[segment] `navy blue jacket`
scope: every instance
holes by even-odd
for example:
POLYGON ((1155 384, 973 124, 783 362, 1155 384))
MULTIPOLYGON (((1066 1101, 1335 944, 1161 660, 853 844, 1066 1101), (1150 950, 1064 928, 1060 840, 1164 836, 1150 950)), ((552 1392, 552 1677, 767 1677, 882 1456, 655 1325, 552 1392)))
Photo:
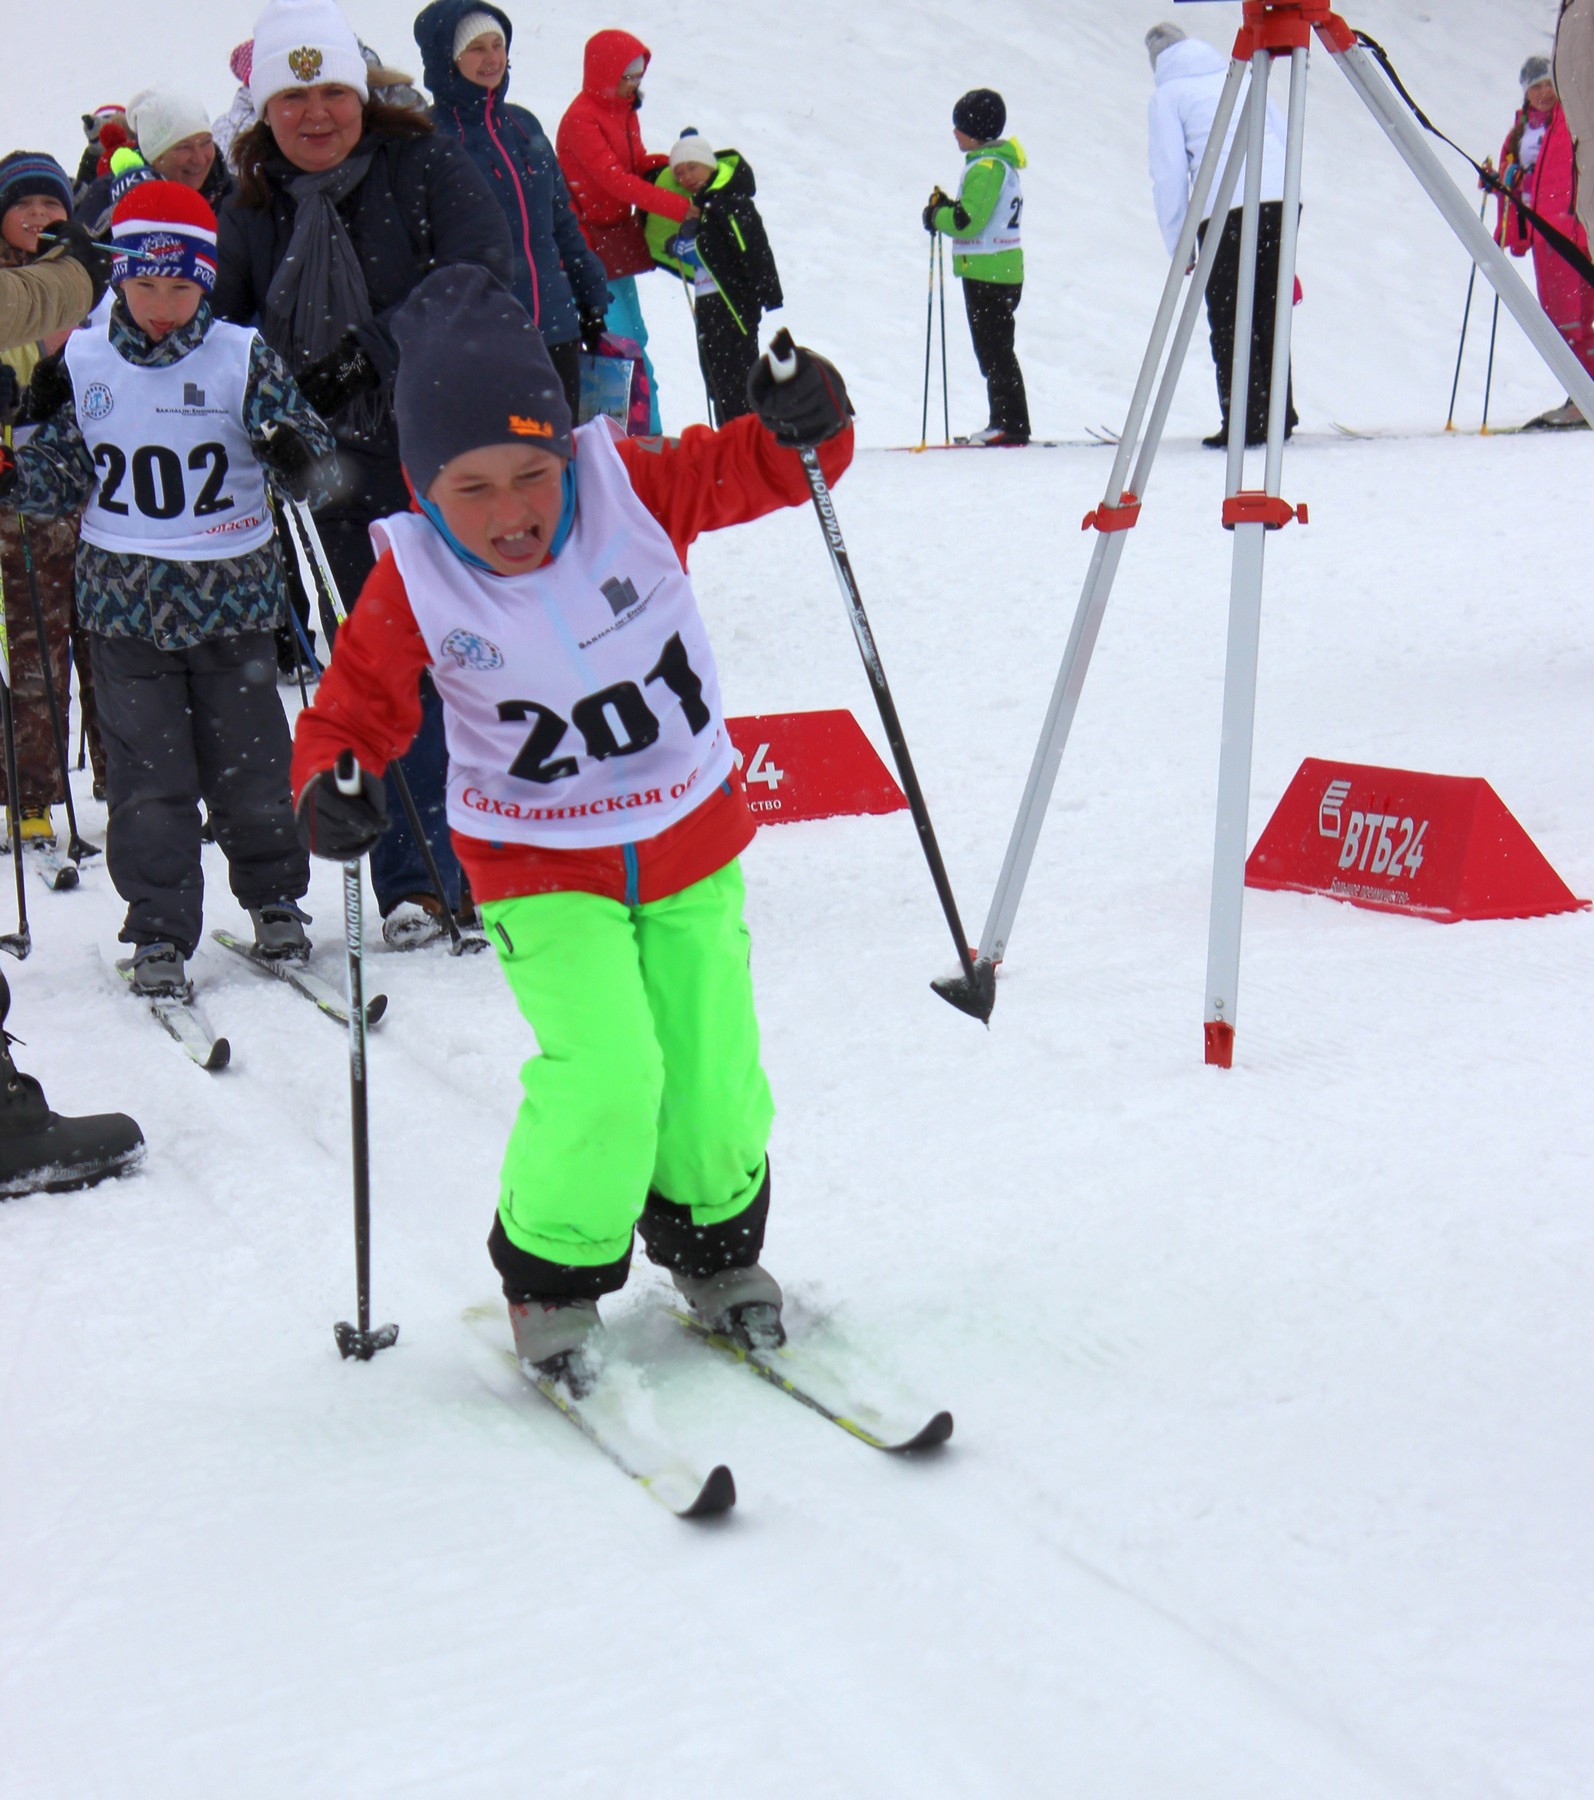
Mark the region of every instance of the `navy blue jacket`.
POLYGON ((486 12, 499 21, 508 47, 514 30, 508 17, 495 6, 476 0, 433 0, 417 18, 413 31, 423 59, 424 81, 433 98, 432 116, 441 136, 459 141, 486 178, 508 221, 514 256, 512 289, 551 346, 572 342, 579 333, 579 315, 604 315, 609 303, 607 279, 601 260, 588 247, 577 223, 553 148, 536 117, 522 107, 505 104, 509 75, 491 92, 464 78, 453 61, 453 42, 459 22, 470 12, 486 12))

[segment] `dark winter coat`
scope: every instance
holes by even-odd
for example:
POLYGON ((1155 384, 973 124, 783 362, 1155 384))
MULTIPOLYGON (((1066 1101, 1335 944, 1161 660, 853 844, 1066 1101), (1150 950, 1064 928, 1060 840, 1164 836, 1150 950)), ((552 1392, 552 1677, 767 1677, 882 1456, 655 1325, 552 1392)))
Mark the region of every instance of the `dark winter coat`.
MULTIPOLYGON (((508 285, 511 274, 510 236, 502 213, 480 173, 460 146, 431 133, 416 139, 368 134, 357 148, 375 153, 366 176, 337 207, 360 262, 374 319, 356 334, 391 392, 398 351, 388 328, 391 315, 427 273, 439 266, 474 262, 508 285)), ((274 276, 292 238, 296 206, 285 185, 300 172, 274 151, 264 165, 271 193, 266 207, 249 207, 236 192, 219 214, 218 277, 212 304, 218 316, 241 324, 258 322, 274 276)), ((323 511, 329 518, 368 519, 407 509, 410 500, 402 477, 396 430, 390 418, 378 438, 351 443, 340 433, 340 462, 348 482, 344 492, 323 511)))
POLYGON ((575 340, 581 316, 603 316, 608 306, 607 276, 601 261, 585 242, 552 146, 532 112, 506 102, 509 73, 492 93, 463 77, 453 60, 453 42, 459 22, 470 12, 484 12, 499 21, 508 47, 514 30, 506 14, 477 0, 433 0, 416 19, 414 33, 423 58, 424 80, 433 97, 432 117, 442 136, 458 140, 486 178, 508 221, 514 259, 512 289, 551 346, 575 340))
MULTIPOLYGON (((680 267, 670 248, 678 236, 691 236, 697 254, 744 333, 755 333, 760 313, 783 306, 783 296, 774 258, 755 202, 756 186, 750 165, 734 150, 718 151, 715 179, 694 197, 700 210, 700 220, 678 228, 655 216, 648 222, 647 237, 656 259, 672 267, 680 267)), ((668 193, 684 193, 668 168, 657 175, 657 184, 668 193)))
POLYGON ((646 153, 637 114, 637 102, 620 99, 614 91, 627 66, 640 55, 645 65, 651 54, 637 38, 623 31, 610 29, 595 33, 585 46, 583 88, 566 110, 557 131, 557 154, 583 234, 604 263, 611 282, 654 267, 638 211, 662 214, 678 223, 685 220, 690 202, 656 188, 650 178, 668 164, 666 156, 646 153))

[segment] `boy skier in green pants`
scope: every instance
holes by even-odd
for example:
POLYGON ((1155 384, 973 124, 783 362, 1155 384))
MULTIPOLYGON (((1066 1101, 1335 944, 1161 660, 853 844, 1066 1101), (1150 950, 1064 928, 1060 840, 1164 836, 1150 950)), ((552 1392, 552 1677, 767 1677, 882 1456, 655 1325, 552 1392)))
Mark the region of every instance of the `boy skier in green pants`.
POLYGON ((989 424, 966 441, 987 446, 1019 446, 1028 443, 1031 433, 1024 382, 1014 347, 1015 315, 1021 296, 1024 270, 1021 237, 1022 191, 1019 172, 1027 161, 1017 140, 1003 137, 1007 114, 1001 96, 988 88, 967 92, 953 108, 954 138, 967 159, 956 199, 935 188, 923 215, 925 230, 950 237, 955 245, 953 272, 964 284, 965 306, 978 367, 988 386, 989 424))
POLYGON ((769 1202, 768 1133, 774 1110, 760 1060, 738 856, 754 834, 722 714, 714 661, 684 561, 696 536, 809 498, 796 446, 817 445, 828 478, 851 461, 850 407, 839 374, 805 350, 792 380, 776 385, 765 362, 750 382, 756 415, 670 440, 620 438, 603 418, 577 430, 541 338, 518 303, 483 270, 459 264, 428 275, 393 320, 400 356, 394 399, 401 451, 417 509, 373 526, 380 555, 296 737, 294 787, 300 832, 313 853, 339 861, 365 853, 386 827, 381 771, 418 728, 418 673, 429 665, 444 704, 450 750, 448 809, 456 847, 510 986, 541 1051, 523 1069, 524 1098, 506 1151, 489 1251, 503 1281, 520 1360, 581 1385, 599 1297, 624 1285, 635 1228, 699 1317, 750 1340, 781 1342, 779 1286, 758 1264, 769 1202), (329 773, 346 750, 362 765, 360 792, 342 795, 329 773))

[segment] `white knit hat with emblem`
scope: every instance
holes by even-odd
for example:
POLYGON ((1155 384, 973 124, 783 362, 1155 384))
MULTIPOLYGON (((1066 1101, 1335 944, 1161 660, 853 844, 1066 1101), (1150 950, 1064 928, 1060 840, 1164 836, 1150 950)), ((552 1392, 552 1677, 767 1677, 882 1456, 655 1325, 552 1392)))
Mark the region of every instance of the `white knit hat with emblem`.
POLYGON ((263 115, 266 103, 273 95, 291 88, 336 84, 355 89, 363 101, 368 98, 367 67, 356 36, 334 0, 271 0, 256 20, 249 92, 258 115, 263 115))

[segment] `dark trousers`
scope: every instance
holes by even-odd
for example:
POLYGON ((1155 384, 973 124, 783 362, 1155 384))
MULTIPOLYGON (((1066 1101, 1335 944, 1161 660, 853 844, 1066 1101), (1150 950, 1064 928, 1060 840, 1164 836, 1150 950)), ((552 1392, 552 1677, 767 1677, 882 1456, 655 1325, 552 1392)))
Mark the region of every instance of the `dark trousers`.
MULTIPOLYGON (((4 623, 8 641, 11 691, 18 770, 18 808, 44 808, 63 801, 62 777, 49 714, 45 664, 32 609, 32 596, 22 544, 23 521, 13 515, 0 517, 0 586, 4 599, 4 623)), ((27 530, 45 633, 50 682, 66 734, 70 728, 70 639, 75 587, 75 553, 69 532, 63 549, 54 522, 34 522, 27 530)), ((0 757, 0 799, 6 794, 4 763, 0 757)))
POLYGON ((715 423, 720 426, 753 410, 747 395, 747 383, 758 360, 757 317, 742 320, 746 330, 739 325, 728 303, 717 293, 702 293, 696 298, 695 315, 700 364, 715 411, 715 423))
POLYGON ((202 930, 201 798, 228 861, 232 891, 245 907, 304 896, 309 884, 308 858, 295 834, 289 784, 290 738, 276 683, 276 658, 269 630, 212 639, 189 649, 162 650, 145 640, 90 635, 90 652, 107 761, 107 867, 129 911, 119 937, 134 946, 169 939, 188 957, 195 952, 202 930))
POLYGON ((1022 293, 1022 283, 993 283, 964 278, 964 301, 977 364, 988 389, 989 425, 1017 438, 1027 439, 1031 432, 1024 381, 1015 350, 1015 316, 1022 293))
MULTIPOLYGON (((1266 202, 1260 206, 1256 284, 1252 328, 1246 430, 1247 444, 1265 443, 1269 410, 1282 220, 1282 202, 1266 202)), ((1230 410, 1230 396, 1240 264, 1241 208, 1228 212, 1206 293, 1211 347, 1225 434, 1230 410)), ((1297 422, 1291 388, 1287 395, 1286 428, 1291 432, 1297 422)), ((1204 221, 1197 231, 1203 241, 1210 221, 1204 221)))
MULTIPOLYGON (((423 674, 420 685, 423 721, 410 748, 400 760, 429 845, 436 860, 449 906, 457 911, 461 902, 461 869, 453 849, 446 813, 447 750, 442 704, 429 677, 423 674)), ((434 892, 421 850, 410 828, 392 777, 386 781, 390 827, 370 854, 371 881, 384 917, 403 900, 434 892)), ((346 609, 351 610, 375 561, 367 523, 358 519, 317 522, 326 554, 346 609)), ((322 620, 330 642, 335 622, 322 620)))
POLYGON ((582 347, 578 339, 573 339, 565 343, 545 346, 565 394, 573 423, 580 418, 580 393, 581 389, 579 355, 582 347))

